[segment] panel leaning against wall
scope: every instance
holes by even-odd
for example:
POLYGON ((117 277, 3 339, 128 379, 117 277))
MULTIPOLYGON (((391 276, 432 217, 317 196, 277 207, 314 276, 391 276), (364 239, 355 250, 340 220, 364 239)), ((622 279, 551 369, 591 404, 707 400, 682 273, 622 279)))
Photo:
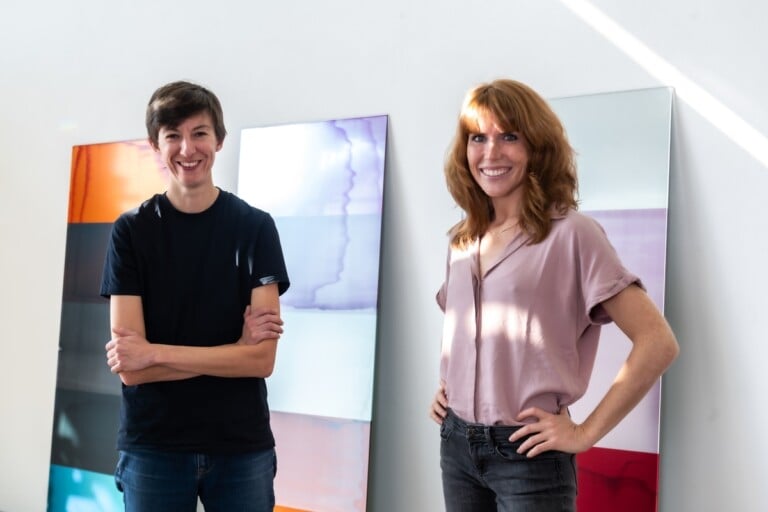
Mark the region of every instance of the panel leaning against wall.
POLYGON ((278 510, 364 511, 366 506, 373 386, 387 116, 367 117, 244 129, 241 138, 238 195, 248 202, 271 213, 278 227, 292 287, 281 297, 281 313, 286 325, 280 340, 276 369, 268 381, 272 425, 277 444, 278 470, 275 486, 278 510))
POLYGON ((48 512, 77 510, 107 512, 123 510, 122 497, 116 489, 113 476, 117 459, 116 445, 121 395, 120 379, 111 373, 106 363, 104 347, 110 336, 109 317, 109 303, 99 295, 101 276, 108 241, 113 223, 121 213, 137 206, 153 194, 164 191, 166 187, 165 171, 146 140, 76 146, 73 148, 68 215, 57 381, 55 400, 48 502, 48 512))
MULTIPOLYGON (((667 219, 672 93, 670 88, 649 89, 563 98, 550 101, 551 105, 563 122, 577 157, 579 184, 580 210, 596 219, 602 226, 627 269, 638 275, 652 300, 663 312, 666 260, 667 219)), ((631 413, 593 448, 577 456, 579 491, 577 501, 578 509, 596 512, 655 512, 658 499, 659 433, 661 388, 659 381, 631 413)), ((612 323, 603 327, 588 392, 570 408, 576 422, 584 420, 607 391, 631 348, 628 338, 612 323)))

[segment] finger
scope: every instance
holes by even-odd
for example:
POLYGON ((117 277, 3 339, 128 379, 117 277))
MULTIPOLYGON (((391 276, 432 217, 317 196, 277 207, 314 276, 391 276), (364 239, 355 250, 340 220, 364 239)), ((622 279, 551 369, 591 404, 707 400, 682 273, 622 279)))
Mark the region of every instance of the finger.
POLYGON ((431 407, 429 412, 430 416, 436 423, 441 424, 443 420, 445 417, 445 411, 442 411, 433 404, 433 406, 431 407))
POLYGON ((528 459, 535 457, 540 454, 550 450, 551 449, 551 443, 548 441, 543 441, 545 442, 538 443, 532 447, 527 451, 526 456, 528 459))
POLYGON ((540 421, 550 414, 537 407, 531 407, 520 412, 516 419, 521 422, 527 419, 531 418, 535 418, 540 421))
POLYGON ((252 313, 247 322, 251 325, 272 324, 279 325, 283 325, 283 322, 279 315, 272 313, 267 313, 262 315, 253 314, 252 313))
POLYGON ((533 435, 528 438, 518 447, 517 452, 519 454, 525 454, 537 446, 541 442, 545 440, 538 435, 533 435))
POLYGON ((243 316, 247 318, 251 313, 251 306, 249 305, 247 305, 243 316))
POLYGON ((529 435, 534 433, 533 429, 531 425, 525 425, 514 432, 508 439, 511 442, 515 442, 529 435))
POLYGON ((252 330, 258 329, 273 328, 279 327, 282 325, 282 321, 277 316, 263 317, 257 317, 252 314, 252 315, 244 320, 248 328, 252 330))
POLYGON ((269 323, 265 323, 258 326, 255 326, 251 329, 254 334, 261 332, 268 332, 283 333, 283 328, 280 323, 270 322, 269 323))
POLYGON ((278 328, 272 329, 267 329, 263 328, 253 329, 249 330, 249 341, 263 341, 269 339, 275 338, 279 338, 282 333, 282 330, 278 328))
POLYGON ((526 454, 530 456, 534 456, 539 453, 548 450, 552 442, 549 438, 550 434, 543 430, 536 432, 532 432, 529 437, 522 442, 517 451, 520 454, 526 454))

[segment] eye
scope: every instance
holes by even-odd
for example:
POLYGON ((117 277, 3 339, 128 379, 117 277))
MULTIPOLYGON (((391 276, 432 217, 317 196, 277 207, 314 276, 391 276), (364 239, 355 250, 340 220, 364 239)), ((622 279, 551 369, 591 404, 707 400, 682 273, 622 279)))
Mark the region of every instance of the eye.
POLYGON ((202 138, 208 136, 208 132, 203 130, 199 130, 199 131, 194 132, 195 137, 202 138))
POLYGON ((168 133, 164 136, 165 140, 172 141, 178 139, 179 135, 176 133, 168 133))
POLYGON ((510 142, 519 140, 519 137, 517 133, 506 133, 502 136, 504 141, 510 142))
POLYGON ((470 134, 469 137, 469 141, 475 143, 482 143, 486 141, 486 136, 483 134, 470 134))

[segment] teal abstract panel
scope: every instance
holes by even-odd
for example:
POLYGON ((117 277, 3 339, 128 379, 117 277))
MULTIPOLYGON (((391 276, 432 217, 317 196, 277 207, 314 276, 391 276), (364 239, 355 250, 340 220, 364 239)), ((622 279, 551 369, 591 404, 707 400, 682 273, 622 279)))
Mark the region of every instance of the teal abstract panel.
POLYGON ((50 476, 48 504, 48 512, 119 512, 123 510, 122 494, 115 487, 114 476, 80 469, 52 464, 50 468, 50 476))

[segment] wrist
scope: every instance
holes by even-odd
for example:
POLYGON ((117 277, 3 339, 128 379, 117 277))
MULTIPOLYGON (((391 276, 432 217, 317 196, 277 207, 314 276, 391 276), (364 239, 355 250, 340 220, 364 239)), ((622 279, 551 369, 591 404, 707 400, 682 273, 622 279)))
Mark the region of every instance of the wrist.
POLYGON ((591 428, 587 420, 584 423, 577 425, 577 429, 580 431, 580 435, 582 446, 580 451, 585 451, 593 447, 599 440, 602 436, 597 432, 591 428))
POLYGON ((150 356, 149 358, 150 366, 160 365, 164 365, 168 363, 167 356, 166 345, 155 344, 151 344, 150 356))

